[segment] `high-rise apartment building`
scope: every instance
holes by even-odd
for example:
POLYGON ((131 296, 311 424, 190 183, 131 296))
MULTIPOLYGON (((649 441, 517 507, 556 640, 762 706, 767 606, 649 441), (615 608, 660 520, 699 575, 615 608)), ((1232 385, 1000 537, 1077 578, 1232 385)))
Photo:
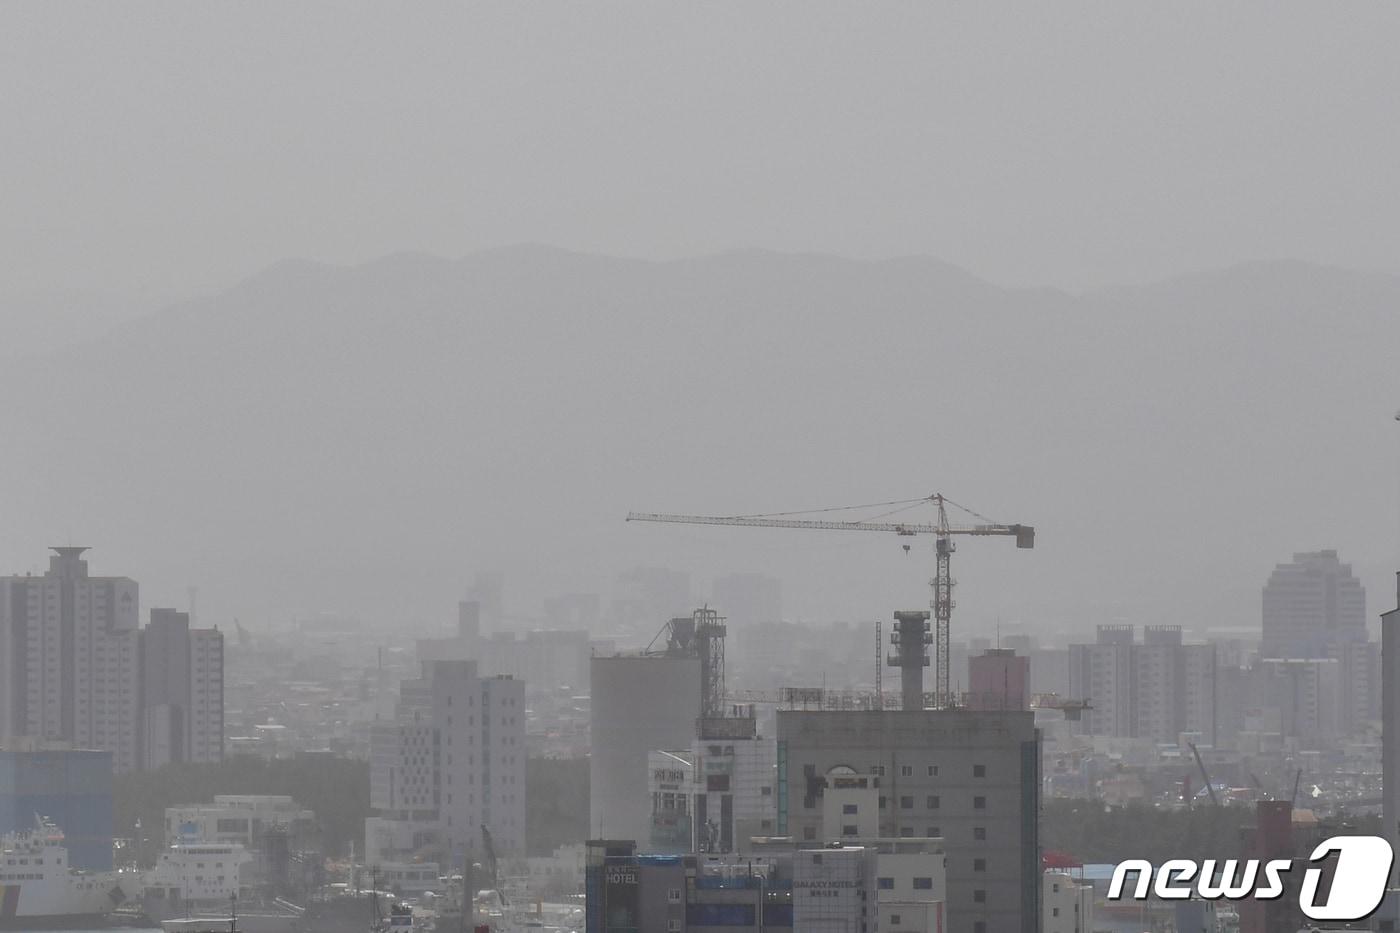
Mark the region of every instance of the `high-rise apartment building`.
POLYGON ((1347 714, 1347 698, 1350 692, 1343 681, 1341 666, 1337 660, 1324 658, 1261 659, 1253 670, 1255 707, 1259 712, 1264 732, 1276 732, 1284 737, 1297 740, 1303 749, 1321 749, 1334 747, 1346 733, 1344 724, 1347 714))
POLYGON ((48 571, 41 576, 10 576, 0 581, 0 742, 25 735, 39 741, 69 743, 78 748, 111 751, 115 771, 129 771, 139 766, 140 705, 137 583, 126 577, 90 577, 83 547, 55 547, 48 571))
POLYGON ((216 629, 191 629, 189 614, 166 608, 151 609, 148 625, 140 634, 142 716, 141 720, 140 767, 152 770, 170 762, 218 762, 224 757, 224 668, 223 635, 216 629))
POLYGON ((1142 642, 1138 642, 1132 625, 1099 625, 1096 644, 1069 646, 1071 697, 1091 697, 1092 707, 1084 712, 1077 731, 1085 734, 1144 739, 1155 743, 1176 744, 1182 732, 1199 733, 1206 744, 1217 742, 1217 669, 1215 644, 1184 644, 1180 626, 1145 625, 1142 642))
POLYGON ((424 661, 422 678, 403 682, 396 721, 377 725, 371 733, 371 803, 382 815, 367 822, 367 840, 406 840, 403 852, 376 847, 377 859, 407 861, 433 854, 442 863, 460 867, 466 859, 479 859, 483 853, 483 825, 490 833, 496 855, 523 855, 525 848, 525 683, 507 676, 479 677, 476 662, 457 660, 424 661))

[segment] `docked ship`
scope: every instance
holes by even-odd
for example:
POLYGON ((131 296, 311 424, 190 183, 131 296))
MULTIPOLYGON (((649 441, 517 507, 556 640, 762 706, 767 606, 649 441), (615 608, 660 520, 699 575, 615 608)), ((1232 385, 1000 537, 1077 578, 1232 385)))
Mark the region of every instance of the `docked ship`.
POLYGON ((171 930, 192 930, 202 925, 220 928, 236 915, 239 933, 301 933, 304 928, 302 907, 280 899, 252 902, 239 898, 242 866, 252 858, 242 845, 229 843, 182 843, 168 846, 145 877, 140 900, 145 916, 171 930))
POLYGON ((46 819, 38 818, 33 829, 10 833, 0 837, 0 930, 73 929, 89 928, 101 925, 105 917, 126 900, 137 884, 131 873, 116 871, 90 872, 71 869, 62 830, 46 819))

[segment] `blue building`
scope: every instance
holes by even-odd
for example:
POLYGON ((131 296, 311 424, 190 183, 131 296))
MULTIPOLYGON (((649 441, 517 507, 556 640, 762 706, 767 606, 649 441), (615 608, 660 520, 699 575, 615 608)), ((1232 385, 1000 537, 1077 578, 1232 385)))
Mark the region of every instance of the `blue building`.
POLYGON ((48 818, 63 831, 71 865, 75 869, 98 871, 111 870, 113 863, 113 757, 111 751, 53 750, 49 751, 0 751, 0 833, 33 828, 37 817, 48 818))
POLYGON ((589 840, 586 851, 586 933, 780 933, 793 930, 793 888, 790 851, 781 870, 771 857, 750 856, 638 855, 635 843, 627 840, 589 840))

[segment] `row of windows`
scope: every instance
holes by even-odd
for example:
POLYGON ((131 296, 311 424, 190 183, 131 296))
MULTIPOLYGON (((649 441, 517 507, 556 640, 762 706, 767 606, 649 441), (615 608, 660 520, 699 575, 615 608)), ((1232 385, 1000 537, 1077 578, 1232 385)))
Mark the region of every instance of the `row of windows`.
MULTIPOLYGON (((941 809, 941 795, 927 795, 925 802, 925 809, 941 809)), ((900 809, 914 809, 914 797, 907 795, 901 797, 899 803, 900 809)), ((986 809, 986 796, 976 795, 972 799, 973 809, 986 809)), ((878 800, 879 809, 884 809, 888 806, 886 796, 880 796, 878 800)), ((852 809, 846 812, 856 812, 852 809)))
MULTIPOLYGON (((856 824, 842 824, 842 836, 858 836, 860 831, 856 824)), ((986 827, 973 827, 973 840, 978 841, 987 841, 986 827)), ((899 837, 904 838, 915 838, 915 828, 911 826, 904 826, 899 828, 899 837)), ((940 826, 928 826, 925 836, 929 838, 939 838, 943 836, 940 826)), ((804 831, 804 840, 814 840, 816 836, 816 826, 805 826, 804 831)), ((974 870, 982 870, 975 867, 974 870)))
MULTIPOLYGON (((972 764, 972 777, 977 778, 986 778, 986 764, 972 764)), ((900 766, 900 772, 902 777, 913 777, 915 766, 906 764, 900 766)), ((936 777, 940 775, 940 765, 926 765, 926 777, 936 777)), ((886 768, 882 765, 872 765, 870 769, 871 773, 877 776, 885 776, 886 768)))

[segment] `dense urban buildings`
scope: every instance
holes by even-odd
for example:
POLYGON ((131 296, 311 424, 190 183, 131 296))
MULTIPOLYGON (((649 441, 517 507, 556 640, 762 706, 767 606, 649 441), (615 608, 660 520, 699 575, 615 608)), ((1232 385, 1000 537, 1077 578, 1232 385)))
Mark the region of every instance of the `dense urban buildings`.
POLYGON ((0 579, 0 743, 10 746, 25 740, 47 746, 108 751, 116 772, 158 767, 169 762, 209 762, 222 760, 224 750, 224 656, 222 635, 215 629, 191 629, 188 614, 169 609, 153 609, 147 629, 139 629, 138 583, 127 577, 91 577, 83 547, 57 547, 43 576, 13 576, 0 579))
POLYGON ((713 606, 722 613, 737 627, 766 623, 776 623, 782 620, 781 582, 777 579, 762 573, 745 572, 726 575, 715 579, 712 586, 713 606))
POLYGON ((1206 743, 1214 744, 1217 735, 1216 702, 1217 653, 1214 644, 1184 644, 1181 626, 1145 625, 1142 642, 1137 641, 1134 625, 1101 625, 1094 644, 1070 645, 1070 696, 1092 698, 1092 707, 1084 713, 1077 727, 1083 734, 1142 739, 1156 743, 1177 743, 1182 732, 1199 734, 1206 743))

